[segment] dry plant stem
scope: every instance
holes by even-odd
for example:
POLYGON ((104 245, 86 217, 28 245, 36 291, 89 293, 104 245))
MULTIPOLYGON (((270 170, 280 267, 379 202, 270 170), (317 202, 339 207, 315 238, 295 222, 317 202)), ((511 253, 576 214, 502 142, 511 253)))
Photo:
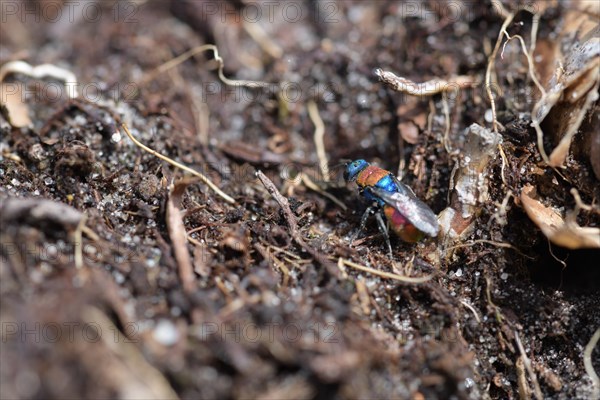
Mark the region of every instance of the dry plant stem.
POLYGON ((201 242, 191 237, 187 234, 186 235, 186 240, 195 245, 198 246, 202 247, 204 245, 201 242))
POLYGON ((325 126, 323 121, 320 116, 316 103, 312 100, 308 100, 307 107, 308 113, 311 120, 315 126, 314 139, 317 154, 319 161, 319 166, 325 183, 329 181, 329 175, 328 162, 324 142, 325 126))
MULTIPOLYGON (((503 49, 509 41, 515 38, 519 40, 523 53, 526 57, 528 64, 529 74, 532 80, 543 95, 545 95, 546 91, 537 78, 535 74, 535 69, 532 57, 533 52, 535 49, 537 37, 537 32, 539 25, 540 15, 527 7, 522 8, 533 14, 532 28, 531 30, 532 42, 528 51, 523 39, 520 35, 510 36, 506 29, 515 17, 516 12, 507 14, 501 29, 493 51, 488 60, 488 65, 485 78, 486 91, 489 99, 492 112, 493 126, 494 131, 497 133, 498 125, 495 102, 491 88, 491 76, 494 69, 496 56, 500 46, 502 35, 506 35, 507 39, 503 46, 503 49)), ((537 144, 538 150, 544 161, 548 164, 551 162, 543 147, 543 133, 538 122, 534 120, 532 125, 536 131, 537 137, 537 144)))
POLYGON ((539 27, 539 24, 541 16, 539 13, 534 13, 532 19, 532 24, 530 36, 531 36, 531 41, 529 49, 529 55, 533 55, 535 51, 537 43, 537 35, 539 27))
MULTIPOLYGON (((302 260, 302 258, 295 254, 286 250, 287 249, 285 249, 271 244, 267 244, 268 249, 274 249, 278 253, 282 253, 295 260, 300 261, 302 260)), ((262 243, 266 244, 264 241, 262 243)))
POLYGON ((498 144, 499 151, 502 159, 501 172, 501 177, 503 184, 507 187, 508 187, 507 182, 505 176, 505 169, 507 164, 508 166, 508 160, 502 146, 502 144, 498 144))
POLYGON ((459 248, 469 247, 479 243, 483 243, 492 245, 498 247, 511 249, 515 251, 524 257, 530 259, 534 259, 534 257, 529 256, 525 254, 516 247, 509 243, 504 242, 500 242, 489 240, 483 239, 479 239, 468 242, 448 247, 443 250, 446 251, 451 250, 459 248))
POLYGON ((320 194, 329 199, 345 211, 347 210, 347 206, 333 195, 323 190, 313 182, 309 176, 303 173, 302 173, 301 177, 304 184, 310 189, 320 194))
POLYGON ((340 272, 341 276, 341 278, 346 279, 348 279, 348 275, 342 258, 339 258, 337 264, 337 266, 340 272))
POLYGON ((141 81, 140 84, 144 84, 153 79, 157 76, 178 65, 190 58, 205 51, 212 50, 214 55, 214 59, 218 62, 218 75, 222 82, 228 85, 233 86, 258 87, 268 87, 272 85, 271 83, 248 80, 232 80, 225 77, 223 73, 224 61, 219 55, 217 46, 212 44, 205 45, 196 47, 165 63, 158 67, 141 81))
POLYGON ((325 267, 332 276, 338 278, 339 276, 339 270, 336 265, 331 262, 326 256, 315 249, 304 241, 298 230, 297 221, 289 205, 288 200, 279 191, 271 180, 259 170, 255 174, 270 194, 280 206, 285 216, 287 222, 290 229, 290 233, 295 242, 314 258, 319 263, 325 267))
POLYGON ((100 241, 100 237, 90 228, 84 225, 82 226, 81 227, 82 233, 84 233, 93 241, 100 241))
POLYGON ((126 124, 121 125, 127 135, 137 146, 141 148, 145 151, 166 162, 193 175, 198 177, 218 195, 226 201, 231 204, 235 204, 235 200, 231 197, 222 191, 211 181, 207 177, 200 173, 155 151, 148 147, 143 144, 133 137, 128 128, 126 124))
POLYGON ((498 221, 499 224, 503 226, 506 225, 507 221, 506 222, 507 209, 508 203, 511 197, 514 197, 513 194, 512 190, 509 189, 506 194, 502 202, 500 203, 495 202, 495 204, 500 208, 491 216, 494 220, 498 221))
POLYGON ((519 399, 523 400, 527 400, 531 399, 531 390, 527 382, 526 372, 524 364, 524 359, 521 355, 516 361, 515 365, 516 369, 517 380, 517 384, 519 399))
POLYGON ((431 275, 420 277, 409 277, 387 272, 378 270, 373 268, 358 264, 346 259, 340 258, 338 261, 338 265, 348 266, 361 271, 366 272, 379 276, 383 278, 391 279, 402 282, 407 283, 413 284, 424 283, 432 279, 434 277, 431 275))
MULTIPOLYGON (((554 253, 552 249, 552 243, 550 239, 548 238, 546 238, 548 243, 548 248, 549 252, 554 259, 563 266, 562 267, 563 270, 568 267, 566 261, 568 257, 568 254, 565 258, 565 260, 562 260, 557 257, 554 253)), ((561 275, 561 283, 559 287, 559 291, 561 286, 562 288, 562 273, 561 275)))
POLYGON ((581 209, 588 211, 593 212, 600 215, 600 209, 597 207, 583 203, 580 196, 578 191, 574 188, 573 187, 570 191, 576 203, 576 207, 574 210, 575 215, 577 215, 581 209))
POLYGON ((531 125, 536 130, 537 142, 538 151, 539 151, 542 158, 546 164, 550 164, 550 160, 544 148, 543 143, 543 132, 539 124, 539 122, 534 120, 531 125))
POLYGON ((83 252, 82 235, 83 229, 85 225, 86 219, 86 215, 82 214, 81 218, 77 227, 73 234, 74 244, 74 257, 75 266, 78 270, 83 267, 83 252))
POLYGON ((531 54, 527 50, 525 43, 521 35, 516 35, 510 36, 504 28, 503 32, 507 38, 507 40, 504 44, 501 54, 501 58, 502 58, 506 46, 510 41, 514 39, 518 39, 520 43, 522 51, 526 58, 528 63, 529 74, 532 80, 536 85, 542 94, 543 95, 547 94, 545 90, 535 75, 534 66, 533 60, 531 54))
POLYGON ((460 300, 460 303, 464 305, 467 308, 474 314, 475 318, 478 323, 481 323, 481 320, 477 312, 474 307, 467 302, 463 300, 460 300))
POLYGON ((528 357, 525 351, 520 339, 517 331, 514 332, 516 342, 520 352, 526 369, 532 382, 534 389, 534 393, 535 397, 539 400, 544 399, 536 376, 532 366, 531 361, 528 357))
POLYGON ((77 84, 77 79, 74 73, 68 70, 56 66, 52 64, 44 64, 36 66, 35 67, 23 61, 14 61, 4 64, 0 69, 0 83, 3 82, 7 75, 18 73, 37 79, 48 77, 63 81, 68 95, 72 99, 78 97, 77 84))
POLYGON ((488 63, 485 76, 485 89, 489 99, 492 113, 492 118, 493 128, 494 132, 498 132, 498 126, 495 102, 492 91, 491 86, 491 77, 494 70, 495 63, 495 59, 497 55, 499 49, 502 42, 502 37, 503 33, 515 17, 515 13, 509 13, 506 17, 503 24, 498 36, 495 46, 491 54, 488 59, 488 63))
POLYGON ((442 99, 442 104, 445 121, 445 128, 443 140, 444 142, 444 147, 447 153, 451 155, 451 150, 449 144, 449 136, 451 127, 450 116, 450 111, 448 101, 444 95, 442 99))
POLYGON ((596 372, 593 366, 592 361, 592 354, 597 344, 600 339, 600 327, 595 332, 590 340, 586 346, 584 350, 583 357, 584 366, 587 373, 592 381, 592 384, 595 386, 594 391, 593 398, 600 398, 600 378, 596 372))

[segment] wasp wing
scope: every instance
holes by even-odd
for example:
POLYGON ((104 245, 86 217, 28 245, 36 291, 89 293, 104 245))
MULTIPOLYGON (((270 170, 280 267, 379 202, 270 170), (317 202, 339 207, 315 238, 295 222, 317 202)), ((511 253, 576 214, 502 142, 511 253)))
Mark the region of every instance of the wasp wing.
POLYGON ((418 229, 429 236, 433 237, 437 236, 439 230, 439 226, 436 214, 423 202, 419 200, 409 187, 401 183, 395 179, 395 182, 398 187, 398 191, 394 192, 390 192, 376 187, 370 187, 369 189, 375 195, 383 200, 387 204, 394 208, 399 212, 412 224, 418 229))

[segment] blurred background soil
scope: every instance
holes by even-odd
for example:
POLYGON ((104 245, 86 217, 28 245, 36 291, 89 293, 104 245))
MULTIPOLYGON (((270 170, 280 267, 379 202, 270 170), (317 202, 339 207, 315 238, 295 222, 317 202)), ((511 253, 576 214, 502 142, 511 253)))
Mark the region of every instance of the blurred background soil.
MULTIPOLYGON (((0 64, 22 59, 32 65, 53 64, 75 74, 80 97, 70 100, 61 81, 13 74, 2 83, 20 87, 22 126, 15 126, 16 112, 4 103, 0 120, 0 240, 1 398, 273 398, 409 398, 420 399, 593 398, 595 387, 584 365, 584 350, 600 323, 600 273, 597 249, 569 249, 553 244, 526 214, 519 196, 527 185, 535 187, 541 203, 567 214, 577 206, 571 188, 591 207, 580 211, 575 220, 583 227, 600 228, 598 161, 598 101, 593 101, 562 168, 548 168, 539 152, 531 111, 541 94, 528 72, 528 63, 516 38, 498 50, 493 77, 503 156, 496 148, 485 170, 487 197, 479 203, 469 231, 450 243, 443 235, 412 246, 392 237, 394 260, 387 255, 385 243, 373 220, 352 247, 349 241, 366 207, 354 185, 341 182, 339 163, 361 157, 399 175, 437 214, 448 206, 466 129, 473 123, 492 129, 491 103, 483 86, 488 62, 508 14, 515 13, 505 30, 537 45, 533 58, 538 78, 546 88, 558 68, 554 54, 568 51, 580 30, 561 36, 570 13, 579 12, 596 23, 599 13, 579 11, 579 2, 533 2, 534 12, 513 1, 480 2, 318 1, 265 2, 227 1, 34 2, 1 0, 0 64), (453 95, 412 96, 394 91, 376 79, 377 67, 416 82, 467 76, 476 84, 453 95), (135 146, 119 128, 125 122, 140 142, 205 174, 236 202, 230 205, 198 179, 180 180, 187 174, 135 146), (217 44, 227 78, 272 83, 259 89, 224 84, 212 51, 201 52, 169 69, 157 68, 189 50, 205 44, 217 44), (320 171, 312 103, 325 126, 323 146, 332 173, 329 181, 320 171), (289 201, 291 213, 286 213, 254 174, 260 169, 289 201), (417 284, 354 269, 346 260, 398 275, 432 278, 417 284), (347 209, 323 194, 335 196, 347 209)), ((561 138, 549 135, 542 138, 548 154, 561 138)), ((600 371, 600 350, 591 355, 592 365, 600 371)))

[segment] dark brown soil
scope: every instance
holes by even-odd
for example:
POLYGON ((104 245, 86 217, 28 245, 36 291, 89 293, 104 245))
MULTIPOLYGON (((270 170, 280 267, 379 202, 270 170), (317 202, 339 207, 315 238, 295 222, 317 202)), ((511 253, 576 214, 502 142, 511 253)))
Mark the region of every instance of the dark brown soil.
MULTIPOLYGON (((544 398, 589 398, 595 390, 583 364, 583 350, 600 323, 600 275, 598 250, 568 250, 552 245, 511 198, 505 224, 494 217, 509 187, 517 196, 525 183, 533 183, 551 204, 571 210, 575 203, 568 191, 575 186, 586 204, 598 204, 600 186, 589 163, 570 156, 568 168, 559 171, 543 167, 530 125, 533 87, 522 54, 508 51, 497 63, 498 78, 505 91, 497 104, 507 162, 507 188, 501 180, 501 158, 497 155, 489 168, 489 200, 483 204, 471 234, 451 252, 439 237, 412 246, 392 237, 393 262, 373 220, 352 247, 348 241, 366 207, 354 185, 340 185, 338 162, 361 157, 395 173, 404 159, 403 181, 438 214, 446 207, 454 160, 442 145, 445 127, 442 95, 419 98, 416 103, 379 83, 373 71, 380 67, 417 82, 466 74, 481 82, 503 19, 488 2, 293 2, 261 6, 262 16, 256 17, 256 3, 233 2, 99 2, 95 8, 59 8, 59 17, 40 4, 2 1, 18 11, 3 9, 0 44, 0 63, 22 59, 33 65, 51 63, 74 72, 80 84, 80 98, 51 97, 46 87, 62 88, 61 83, 14 74, 7 81, 25 84, 32 127, 14 128, 0 116, 0 204, 2 208, 0 281, 2 336, 0 359, 1 398, 336 398, 495 399, 535 397, 536 380, 544 398), (194 281, 185 289, 166 212, 170 184, 186 174, 135 146, 118 128, 124 121, 142 143, 209 176, 236 204, 232 206, 196 179, 183 194, 184 224, 192 240, 187 245, 194 269, 194 281), (284 97, 272 90, 225 86, 219 79, 212 52, 203 53, 147 80, 158 66, 196 46, 215 42, 225 63, 226 77, 288 84, 284 97), (314 100, 325 125, 325 147, 336 184, 321 182, 313 126, 306 109, 314 100), (397 110, 408 102, 414 115, 428 116, 431 124, 419 127, 416 145, 404 142, 396 126, 408 118, 397 110), (380 270, 413 276, 434 275, 426 284, 405 283, 338 265, 340 257, 380 270), (289 201, 299 231, 291 231, 289 217, 254 175, 259 168, 289 201), (349 207, 347 211, 295 178, 300 169, 349 207), (269 53, 267 40, 251 37, 255 25, 281 50, 280 58, 269 53), (44 199, 60 202, 46 214, 33 211, 44 199), (519 341, 532 365, 532 374, 524 366, 519 341), (200 126, 197 116, 207 110, 209 127, 200 126), (75 209, 86 215, 83 232, 75 209), (37 200, 31 203, 12 202, 14 198, 37 200)), ((450 103, 451 140, 457 140, 471 123, 490 126, 485 116, 490 107, 484 89, 474 87, 450 103)), ((560 5, 544 12, 538 36, 547 38, 561 22, 565 10, 560 5)), ((531 13, 519 13, 507 30, 529 40, 531 13)), ((579 216, 580 225, 600 227, 599 215, 583 210, 579 216)), ((591 362, 600 370, 600 352, 597 348, 591 362)))

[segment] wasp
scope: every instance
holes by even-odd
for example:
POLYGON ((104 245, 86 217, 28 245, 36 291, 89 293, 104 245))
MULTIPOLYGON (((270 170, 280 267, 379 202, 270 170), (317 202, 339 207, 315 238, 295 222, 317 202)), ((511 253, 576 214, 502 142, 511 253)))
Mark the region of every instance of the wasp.
POLYGON ((391 172, 370 164, 366 160, 359 159, 346 164, 343 178, 347 181, 354 181, 359 187, 360 194, 366 198, 371 204, 367 209, 362 218, 360 228, 354 236, 353 241, 358 233, 363 230, 369 215, 374 211, 380 231, 384 234, 389 253, 392 253, 387 227, 381 214, 385 216, 392 231, 398 235, 403 241, 414 243, 422 239, 426 236, 436 237, 439 230, 439 224, 435 213, 423 202, 419 199, 409 187, 399 181, 391 172))

